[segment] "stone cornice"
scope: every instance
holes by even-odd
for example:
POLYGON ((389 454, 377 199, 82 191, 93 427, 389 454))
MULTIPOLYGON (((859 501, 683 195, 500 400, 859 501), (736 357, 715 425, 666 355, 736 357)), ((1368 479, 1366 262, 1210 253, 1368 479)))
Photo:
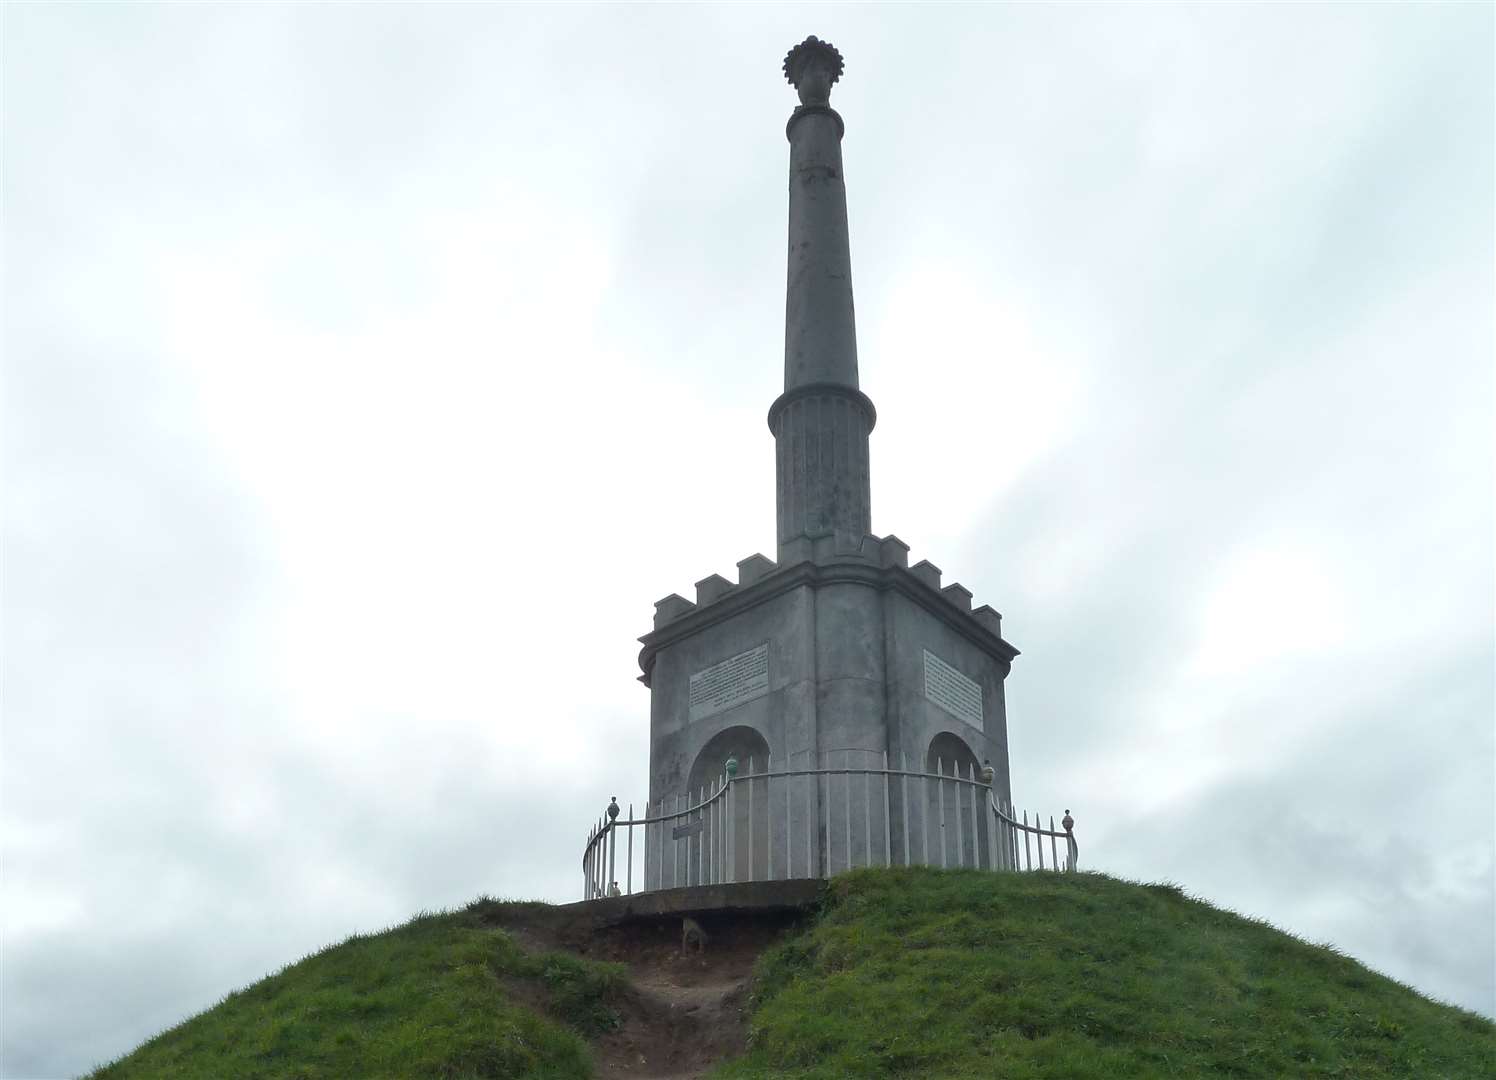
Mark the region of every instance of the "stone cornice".
POLYGON ((775 423, 780 413, 790 404, 803 398, 824 395, 842 396, 852 400, 862 408, 867 418, 867 428, 870 433, 876 425, 876 410, 870 398, 856 387, 837 382, 814 382, 793 387, 785 391, 772 403, 767 418, 768 425, 772 433, 776 431, 775 423))
POLYGON ((706 606, 697 607, 638 639, 643 645, 639 657, 642 683, 649 687, 655 658, 663 648, 807 584, 814 588, 835 584, 858 584, 884 591, 895 591, 923 607, 977 647, 1009 664, 1021 653, 998 634, 985 628, 966 611, 903 566, 881 566, 855 555, 835 556, 823 561, 804 560, 781 568, 746 586, 740 586, 706 606))

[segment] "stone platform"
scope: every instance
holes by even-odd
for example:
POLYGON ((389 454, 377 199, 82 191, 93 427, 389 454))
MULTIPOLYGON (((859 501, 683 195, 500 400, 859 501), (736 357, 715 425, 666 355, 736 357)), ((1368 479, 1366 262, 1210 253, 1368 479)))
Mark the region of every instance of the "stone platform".
POLYGON ((609 925, 641 919, 701 914, 774 912, 808 910, 819 902, 825 885, 823 878, 798 879, 705 885, 658 890, 617 897, 608 897, 560 905, 562 910, 591 918, 595 925, 609 925))

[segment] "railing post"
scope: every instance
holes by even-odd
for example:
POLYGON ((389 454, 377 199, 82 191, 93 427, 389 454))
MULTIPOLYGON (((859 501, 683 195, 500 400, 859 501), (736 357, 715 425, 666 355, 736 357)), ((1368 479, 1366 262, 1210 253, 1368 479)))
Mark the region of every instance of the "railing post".
POLYGON ((932 865, 930 858, 930 828, 935 822, 929 812, 929 791, 930 779, 929 774, 922 768, 920 772, 922 793, 923 797, 920 803, 922 854, 922 865, 928 866, 932 865))
MULTIPOLYGON (((747 779, 747 836, 748 842, 747 881, 755 881, 754 852, 754 795, 753 791, 754 769, 754 759, 750 755, 747 779)), ((734 813, 734 832, 736 832, 735 825, 736 813, 734 813)), ((736 872, 733 879, 736 880, 736 872)))
POLYGON ((826 778, 826 850, 822 854, 821 865, 826 866, 826 872, 823 876, 829 878, 832 873, 832 775, 829 771, 832 766, 832 757, 827 753, 826 762, 820 771, 826 778))
POLYGON ((1014 850, 1014 865, 1015 871, 1024 871, 1024 857, 1018 853, 1017 844, 1020 837, 1026 838, 1026 834, 1019 826, 1020 815, 1015 806, 1010 808, 1010 816, 1012 820, 1012 834, 1014 850))
POLYGON ((1007 870, 1005 839, 1006 826, 1001 813, 1001 801, 994 792, 989 798, 990 808, 993 812, 991 824, 994 834, 995 848, 993 869, 1007 870))
MULTIPOLYGON (((999 822, 995 816, 984 814, 983 820, 987 827, 988 838, 987 855, 989 862, 988 869, 994 872, 999 869, 998 854, 998 841, 997 830, 999 822)), ((993 798, 989 784, 987 796, 983 801, 984 808, 988 810, 993 809, 993 798)))
MULTIPOLYGON (((806 832, 806 877, 811 878, 815 877, 813 862, 814 856, 814 831, 812 823, 820 814, 815 804, 813 787, 817 782, 814 773, 807 771, 805 778, 806 807, 804 817, 806 832)), ((812 760, 811 755, 807 752, 807 760, 812 760)))
POLYGON ((1031 871, 1033 867, 1032 855, 1030 849, 1030 835, 1029 831, 1027 811, 1023 811, 1023 827, 1025 846, 1025 860, 1024 870, 1031 871))
POLYGON ((852 819, 850 786, 851 782, 850 778, 851 774, 848 759, 849 751, 843 751, 844 798, 844 825, 846 869, 850 870, 853 866, 852 843, 852 819))
POLYGON ((889 755, 886 749, 882 753, 883 763, 883 790, 882 809, 884 828, 884 867, 892 867, 891 834, 891 797, 889 767, 889 755))
POLYGON ((737 881, 736 863, 737 847, 736 824, 739 799, 737 793, 737 785, 734 778, 729 777, 726 798, 726 823, 725 866, 724 880, 729 883, 737 881))
POLYGON ((941 844, 941 869, 948 868, 946 827, 944 804, 943 761, 937 757, 937 779, 936 783, 939 808, 939 821, 941 844))
POLYGON ((910 780, 908 774, 907 755, 902 749, 900 755, 901 772, 899 784, 901 790, 903 846, 904 866, 909 867, 911 863, 911 849, 910 832, 912 825, 909 809, 909 801, 908 792, 910 780))
POLYGON ((609 847, 608 880, 604 890, 605 895, 611 896, 613 886, 616 882, 616 841, 617 837, 616 822, 620 812, 620 808, 615 795, 610 798, 610 803, 607 809, 608 823, 608 843, 609 847))
POLYGON ((1066 833, 1067 845, 1067 871, 1072 872, 1076 870, 1078 858, 1078 847, 1073 834, 1073 820, 1067 808, 1061 823, 1066 833))
POLYGON ((767 880, 774 881, 774 832, 772 820, 773 810, 772 781, 772 772, 773 760, 771 755, 766 762, 765 781, 766 833, 766 870, 767 880))
POLYGON ((965 852, 964 835, 965 815, 962 794, 963 786, 959 772, 959 761, 953 761, 953 773, 955 777, 953 784, 953 792, 955 805, 956 821, 957 867, 965 868, 965 852))
POLYGON ((784 823, 786 841, 785 862, 785 880, 793 878, 792 842, 792 792, 790 755, 786 754, 785 773, 783 780, 786 808, 784 823))

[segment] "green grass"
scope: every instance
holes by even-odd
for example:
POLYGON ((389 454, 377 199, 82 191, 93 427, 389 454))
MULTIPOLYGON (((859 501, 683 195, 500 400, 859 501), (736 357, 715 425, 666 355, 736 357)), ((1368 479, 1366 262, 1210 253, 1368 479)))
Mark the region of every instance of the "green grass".
MULTIPOLYGON (((722 1079, 869 1077, 1113 1080, 1130 1077, 1311 1078, 1496 1078, 1496 1025, 1472 1013, 1431 1001, 1336 952, 1188 898, 1173 886, 1139 886, 1098 875, 988 874, 971 871, 856 871, 832 881, 816 919, 761 957, 753 984, 750 1050, 715 1074, 722 1079)), ((523 1078, 565 1080, 593 1075, 587 1039, 615 1027, 625 970, 562 952, 523 952, 500 924, 563 927, 571 941, 583 923, 559 909, 482 900, 459 912, 424 916, 384 933, 351 938, 255 984, 91 1075, 96 1080, 326 1080, 523 1078)))
POLYGON ((606 1030, 619 1022, 606 1001, 624 979, 621 965, 594 963, 559 951, 526 956, 508 935, 480 916, 496 905, 485 898, 461 912, 423 916, 385 933, 356 937, 311 956, 227 998, 212 1009, 148 1041, 130 1055, 91 1074, 93 1080, 238 1080, 350 1080, 366 1078, 583 1078, 591 1076, 590 1056, 583 1036, 606 1030))
POLYGON ((1496 1076, 1496 1026, 1475 1014, 1429 1000, 1336 952, 1187 898, 1174 886, 1139 886, 1096 875, 994 874, 918 870, 856 871, 832 882, 825 910, 811 930, 765 953, 758 966, 749 1054, 715 1073, 721 1078, 797 1077, 1046 1078, 1195 1077, 1471 1078, 1496 1076))

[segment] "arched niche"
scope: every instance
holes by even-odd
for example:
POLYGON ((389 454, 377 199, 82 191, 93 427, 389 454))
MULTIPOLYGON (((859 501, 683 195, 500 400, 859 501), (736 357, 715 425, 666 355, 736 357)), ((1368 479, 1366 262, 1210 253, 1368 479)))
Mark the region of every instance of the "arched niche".
MULTIPOLYGON (((703 791, 709 796, 723 778, 727 759, 734 756, 738 761, 737 782, 734 787, 731 819, 734 881, 743 881, 764 877, 767 871, 768 815, 767 781, 749 782, 746 778, 768 772, 770 750, 767 741, 760 732, 750 726, 738 725, 723 730, 712 737, 698 753, 689 773, 689 800, 694 803, 700 799, 703 791), (753 783, 756 800, 749 797, 748 786, 753 783)), ((719 812, 728 807, 724 801, 719 812)))
MULTIPOLYGON (((926 827, 931 830, 931 862, 940 865, 935 855, 944 832, 946 865, 989 868, 991 857, 989 846, 990 818, 987 786, 937 780, 928 790, 925 815, 926 827)), ((975 776, 980 781, 982 765, 969 745, 957 734, 947 731, 934 735, 927 749, 925 767, 927 772, 970 779, 975 776)))
POLYGON ((694 800, 702 789, 711 789, 723 776, 726 762, 729 757, 736 757, 739 763, 738 775, 743 776, 766 771, 770 752, 766 739, 754 728, 743 724, 727 728, 713 736, 703 747, 694 761, 689 774, 688 792, 694 800))
POLYGON ((931 741, 926 756, 926 771, 935 772, 939 761, 943 773, 951 775, 953 764, 962 776, 969 776, 973 769, 980 773, 981 764, 968 744, 959 736, 951 732, 940 732, 931 741))

